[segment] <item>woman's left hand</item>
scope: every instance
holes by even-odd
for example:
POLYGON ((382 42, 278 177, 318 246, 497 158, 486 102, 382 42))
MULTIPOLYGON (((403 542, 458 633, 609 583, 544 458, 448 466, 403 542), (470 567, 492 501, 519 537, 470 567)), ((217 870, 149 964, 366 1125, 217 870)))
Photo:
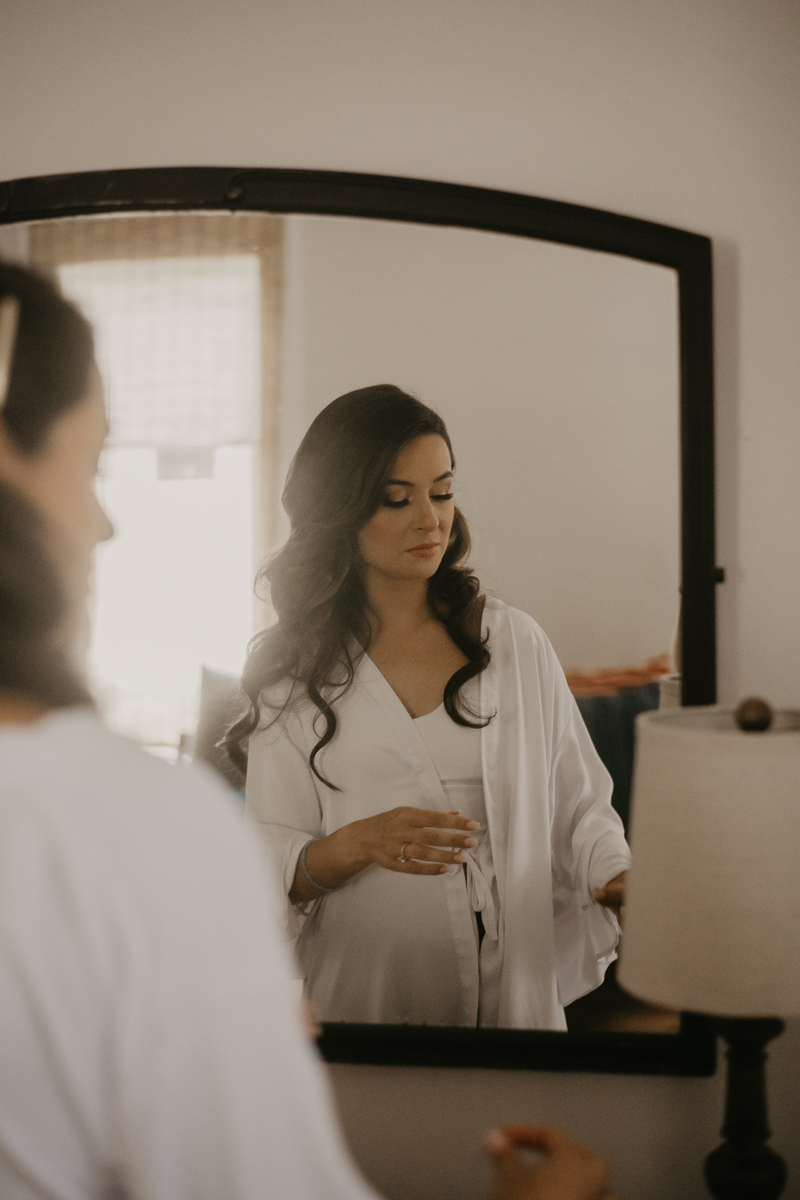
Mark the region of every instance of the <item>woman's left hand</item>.
POLYGON ((628 873, 627 869, 612 879, 603 887, 595 889, 593 895, 595 902, 613 911, 621 926, 623 921, 623 911, 628 873))

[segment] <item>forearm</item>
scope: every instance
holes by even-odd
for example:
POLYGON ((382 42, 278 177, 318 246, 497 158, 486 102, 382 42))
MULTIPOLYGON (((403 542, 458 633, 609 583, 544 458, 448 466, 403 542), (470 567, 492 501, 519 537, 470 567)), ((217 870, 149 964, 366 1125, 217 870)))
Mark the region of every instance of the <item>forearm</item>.
MULTIPOLYGON (((359 845, 354 825, 345 826, 328 836, 311 842, 306 848, 306 866, 309 874, 325 888, 337 888, 370 865, 370 861, 359 845)), ((289 894, 290 901, 295 904, 316 900, 324 893, 310 882, 298 858, 293 882, 289 894)))

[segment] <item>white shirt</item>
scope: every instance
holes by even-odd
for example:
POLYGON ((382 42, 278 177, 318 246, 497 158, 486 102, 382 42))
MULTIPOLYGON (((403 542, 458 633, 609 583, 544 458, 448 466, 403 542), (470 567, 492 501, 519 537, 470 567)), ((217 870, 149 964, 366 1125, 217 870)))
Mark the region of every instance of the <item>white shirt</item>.
POLYGON ((275 917, 275 895, 233 803, 209 773, 166 766, 107 732, 87 710, 64 710, 30 725, 0 725, 0 1194, 6 1200, 99 1200, 104 1197, 179 1200, 376 1198, 347 1158, 337 1129, 322 1068, 302 1032, 275 917))
MULTIPOLYGON (((620 820, 610 805, 611 781, 593 746, 548 639, 530 616, 488 599, 483 614, 492 660, 480 677, 480 712, 494 717, 480 734, 483 792, 498 906, 496 951, 501 961, 495 1015, 499 1027, 565 1029, 563 1006, 598 985, 615 953, 619 930, 613 915, 592 902, 591 891, 629 866, 629 855, 620 820)), ((298 937, 297 952, 307 991, 325 1020, 474 1026, 479 1022, 480 974, 474 911, 461 867, 443 876, 409 876, 373 865, 321 900, 287 908, 287 933, 298 937)), ((250 738, 246 808, 278 865, 285 897, 291 888, 301 847, 310 839, 325 836, 351 822, 403 805, 446 812, 452 807, 417 723, 366 654, 361 657, 351 689, 335 704, 340 726, 334 739, 316 757, 320 772, 342 790, 326 788, 309 770, 309 755, 317 740, 314 707, 307 701, 250 738)), ((266 701, 279 701, 286 688, 278 687, 266 701)))

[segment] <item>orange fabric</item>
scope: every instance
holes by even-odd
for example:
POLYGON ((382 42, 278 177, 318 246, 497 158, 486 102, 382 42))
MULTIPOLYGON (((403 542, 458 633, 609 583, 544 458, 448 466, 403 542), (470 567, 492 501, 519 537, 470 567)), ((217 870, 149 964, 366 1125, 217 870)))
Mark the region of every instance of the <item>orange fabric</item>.
POLYGON ((658 681, 661 676, 670 672, 670 657, 667 652, 647 660, 639 666, 604 668, 589 672, 573 669, 565 672, 569 688, 576 697, 612 694, 624 688, 634 687, 658 681))

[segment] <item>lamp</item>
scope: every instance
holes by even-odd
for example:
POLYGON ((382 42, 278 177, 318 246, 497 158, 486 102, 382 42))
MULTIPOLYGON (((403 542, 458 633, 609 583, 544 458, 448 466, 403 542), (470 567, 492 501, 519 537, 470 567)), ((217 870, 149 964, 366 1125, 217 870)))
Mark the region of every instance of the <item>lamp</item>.
POLYGON ((706 1159, 705 1178, 711 1193, 720 1200, 776 1200, 787 1182, 784 1160, 769 1147, 764 1078, 765 1045, 784 1029, 780 1017, 800 1015, 800 711, 771 712, 763 702, 745 701, 736 712, 722 708, 685 708, 643 713, 638 717, 631 839, 633 859, 626 903, 625 933, 618 979, 629 992, 663 1006, 708 1014, 729 1047, 724 1142, 706 1159))

